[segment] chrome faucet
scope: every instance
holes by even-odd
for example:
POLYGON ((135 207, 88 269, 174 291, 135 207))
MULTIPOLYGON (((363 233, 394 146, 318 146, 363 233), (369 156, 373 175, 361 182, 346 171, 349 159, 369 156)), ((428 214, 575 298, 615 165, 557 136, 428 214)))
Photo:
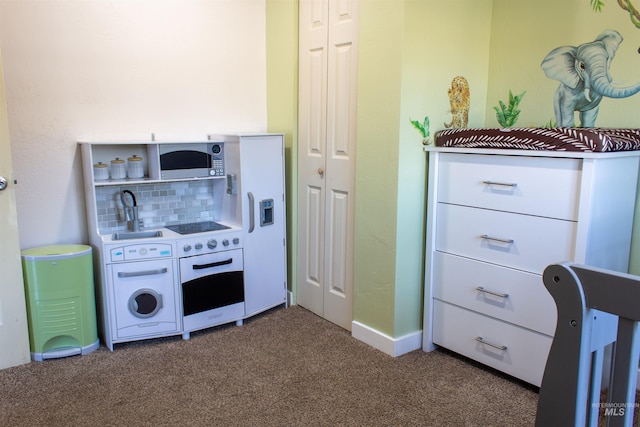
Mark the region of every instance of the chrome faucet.
POLYGON ((125 220, 127 221, 127 228, 131 231, 136 232, 141 230, 142 224, 142 220, 138 216, 138 208, 136 198, 134 194, 129 190, 123 190, 120 194, 121 201, 123 205, 124 213, 125 220), (132 201, 132 205, 127 203, 125 199, 126 194, 130 194, 132 201))

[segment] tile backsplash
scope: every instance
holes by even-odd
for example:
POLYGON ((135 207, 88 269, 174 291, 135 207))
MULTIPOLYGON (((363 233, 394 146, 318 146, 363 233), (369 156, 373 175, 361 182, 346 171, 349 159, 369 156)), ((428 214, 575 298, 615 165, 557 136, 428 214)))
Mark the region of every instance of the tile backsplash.
MULTIPOLYGON (((104 234, 126 230, 127 226, 124 216, 120 196, 122 190, 129 190, 133 192, 136 198, 139 218, 143 220, 144 229, 157 228, 173 224, 214 220, 214 200, 211 182, 207 180, 115 186, 102 186, 96 187, 96 202, 99 233, 104 234)), ((128 194, 125 200, 130 201, 128 194)))

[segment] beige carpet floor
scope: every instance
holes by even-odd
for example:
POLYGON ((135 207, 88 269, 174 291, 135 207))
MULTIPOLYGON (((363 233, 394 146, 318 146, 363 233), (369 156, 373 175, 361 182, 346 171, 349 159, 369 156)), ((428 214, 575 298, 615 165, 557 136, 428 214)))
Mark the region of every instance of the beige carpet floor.
POLYGON ((297 306, 278 308, 248 320, 240 327, 229 325, 196 332, 186 341, 179 336, 119 344, 113 353, 103 346, 90 354, 36 362, 0 371, 0 426, 533 426, 537 404, 536 389, 441 350, 428 353, 418 350, 396 358, 391 357, 351 337, 350 333, 297 306))

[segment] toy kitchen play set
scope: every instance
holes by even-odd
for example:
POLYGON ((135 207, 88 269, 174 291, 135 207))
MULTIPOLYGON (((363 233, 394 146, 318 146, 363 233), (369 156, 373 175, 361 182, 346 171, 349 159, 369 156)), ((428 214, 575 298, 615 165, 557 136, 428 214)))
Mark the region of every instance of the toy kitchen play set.
POLYGON ((239 135, 211 135, 206 142, 81 142, 90 241, 95 250, 96 290, 100 336, 110 350, 117 343, 174 335, 189 339, 191 332, 231 322, 241 325, 244 319, 286 302, 286 268, 283 134, 243 134, 239 135))

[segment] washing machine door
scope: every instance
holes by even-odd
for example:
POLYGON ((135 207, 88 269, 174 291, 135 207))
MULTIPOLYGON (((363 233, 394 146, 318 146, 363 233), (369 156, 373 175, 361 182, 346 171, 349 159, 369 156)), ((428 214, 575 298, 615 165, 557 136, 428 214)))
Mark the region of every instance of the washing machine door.
POLYGON ((173 259, 156 260, 125 263, 111 265, 111 274, 113 297, 113 320, 114 326, 112 330, 115 339, 146 338, 165 335, 180 331, 180 320, 177 293, 175 283, 177 279, 177 261, 173 259))
POLYGON ((131 313, 135 316, 142 319, 153 317, 162 307, 162 295, 151 289, 141 289, 137 291, 130 297, 128 306, 131 313))

